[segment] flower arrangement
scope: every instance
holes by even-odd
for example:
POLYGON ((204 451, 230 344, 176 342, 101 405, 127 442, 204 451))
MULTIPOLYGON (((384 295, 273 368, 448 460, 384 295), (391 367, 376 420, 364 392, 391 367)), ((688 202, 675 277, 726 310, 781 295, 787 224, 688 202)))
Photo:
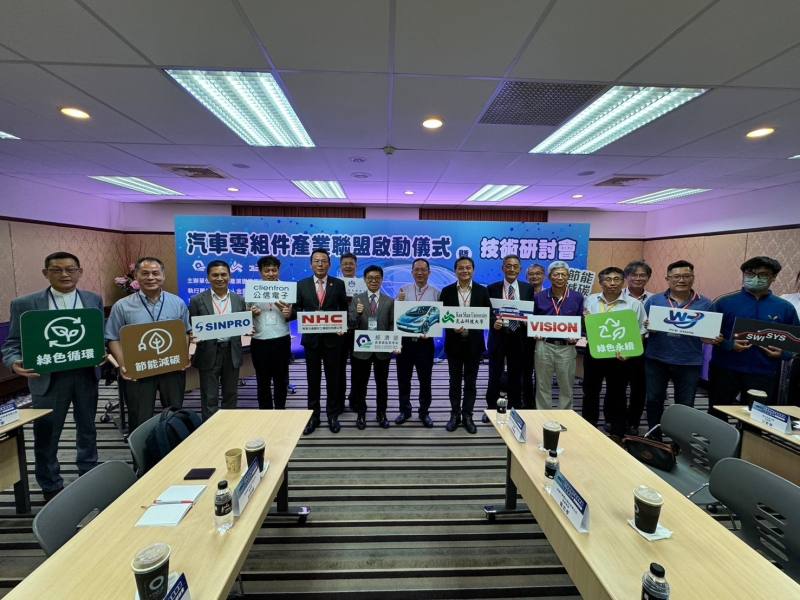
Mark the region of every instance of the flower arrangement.
MULTIPOLYGON (((126 257, 127 252, 123 253, 118 247, 117 252, 117 258, 120 270, 124 274, 114 277, 114 282, 115 286, 121 289, 126 294, 130 294, 138 291, 140 287, 134 276, 135 261, 135 257, 128 255, 126 257)), ((138 252, 135 256, 141 255, 141 244, 138 250, 138 252)))

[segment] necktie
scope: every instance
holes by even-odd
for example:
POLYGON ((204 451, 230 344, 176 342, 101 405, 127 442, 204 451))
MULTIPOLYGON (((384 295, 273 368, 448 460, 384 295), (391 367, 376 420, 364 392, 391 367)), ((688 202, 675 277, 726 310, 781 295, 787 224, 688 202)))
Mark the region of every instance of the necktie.
MULTIPOLYGON (((519 327, 520 323, 516 320, 510 320, 508 326, 511 331, 516 331, 519 327)), ((515 300, 515 291, 513 286, 509 286, 507 293, 509 300, 515 300)))
POLYGON ((320 308, 321 308, 324 302, 325 296, 325 291, 324 286, 322 280, 317 280, 317 296, 320 308))
POLYGON ((373 293, 370 297, 370 315, 375 316, 377 309, 376 295, 374 294, 373 293))

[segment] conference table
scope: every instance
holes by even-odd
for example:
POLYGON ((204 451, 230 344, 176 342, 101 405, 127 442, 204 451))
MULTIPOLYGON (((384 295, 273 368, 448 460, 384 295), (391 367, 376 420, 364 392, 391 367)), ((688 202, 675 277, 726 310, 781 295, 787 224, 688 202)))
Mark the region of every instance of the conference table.
POLYGON ((507 425, 497 426, 495 411, 487 410, 489 417, 508 448, 509 480, 507 487, 507 508, 513 508, 514 502, 510 496, 520 493, 582 596, 588 600, 640 598, 642 576, 652 561, 665 567, 673 598, 739 598, 771 600, 800 597, 800 586, 693 503, 571 410, 519 411, 527 430, 527 443, 519 443, 507 425), (579 533, 544 487, 553 481, 544 477, 545 453, 539 450, 543 423, 549 420, 559 421, 567 430, 560 433, 559 446, 565 448, 559 459, 561 472, 585 499, 590 507, 589 532, 579 533), (652 542, 645 539, 626 522, 633 517, 633 490, 640 485, 646 485, 658 490, 665 499, 659 524, 674 532, 671 538, 652 542))
POLYGON ((47 598, 72 599, 103 598, 133 599, 137 587, 129 564, 139 549, 156 542, 166 542, 171 546, 170 571, 185 573, 192 598, 200 600, 226 598, 276 495, 283 496, 279 510, 286 510, 289 459, 311 414, 309 410, 274 411, 220 410, 13 589, 5 598, 47 598), (217 482, 225 478, 233 488, 246 469, 243 456, 243 469, 237 474, 227 473, 224 452, 232 448, 243 448, 246 440, 262 437, 267 443, 265 459, 269 461, 269 468, 233 527, 225 534, 218 534, 214 526, 214 498, 217 482), (208 487, 176 527, 134 527, 137 521, 152 501, 170 486, 205 483, 208 487), (191 468, 213 467, 217 470, 208 481, 184 481, 183 477, 191 468))
MULTIPOLYGON (((800 431, 795 429, 791 434, 782 433, 768 427, 762 423, 754 420, 746 406, 738 405, 714 406, 714 410, 733 418, 739 422, 742 433, 741 451, 740 455, 742 459, 762 467, 800 486, 800 431)), ((769 407, 800 420, 800 407, 780 405, 769 407)))
POLYGON ((27 471, 27 464, 24 435, 24 426, 46 415, 52 413, 52 409, 18 409, 20 419, 0 427, 0 489, 6 489, 13 486, 15 501, 15 509, 18 514, 29 513, 31 509, 27 471))

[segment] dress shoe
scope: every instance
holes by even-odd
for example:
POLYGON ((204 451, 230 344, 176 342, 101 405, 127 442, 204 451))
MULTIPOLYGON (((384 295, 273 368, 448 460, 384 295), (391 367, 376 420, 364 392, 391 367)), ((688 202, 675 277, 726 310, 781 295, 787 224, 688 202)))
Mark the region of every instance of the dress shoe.
POLYGON ((421 415, 420 419, 425 427, 428 428, 432 428, 434 427, 434 423, 430 416, 426 414, 422 416, 421 415))
POLYGON ((339 432, 341 428, 338 418, 334 417, 333 417, 328 420, 328 422, 329 428, 331 432, 335 434, 339 432))
POLYGON ((484 412, 481 418, 482 423, 487 424, 490 422, 489 415, 484 412))
POLYGON ((410 417, 412 415, 403 414, 405 413, 400 413, 395 419, 395 424, 397 425, 401 425, 407 421, 410 417))
POLYGON ((390 427, 390 423, 386 417, 385 413, 379 413, 376 419, 380 427, 387 429, 390 427))
POLYGON ((464 427, 468 433, 473 434, 477 433, 477 429, 472 417, 472 416, 466 414, 463 418, 464 427))
POLYGON ((304 430, 303 435, 309 435, 313 433, 318 425, 320 424, 319 420, 312 417, 308 422, 304 430))
POLYGON ((452 413, 448 422, 445 427, 448 432, 453 432, 457 428, 461 421, 460 417, 452 413))
POLYGON ((356 425, 359 430, 364 430, 366 427, 366 417, 364 413, 359 413, 356 420, 356 425))
POLYGON ((46 503, 53 499, 53 498, 63 490, 63 487, 55 490, 47 491, 43 491, 44 502, 46 503))

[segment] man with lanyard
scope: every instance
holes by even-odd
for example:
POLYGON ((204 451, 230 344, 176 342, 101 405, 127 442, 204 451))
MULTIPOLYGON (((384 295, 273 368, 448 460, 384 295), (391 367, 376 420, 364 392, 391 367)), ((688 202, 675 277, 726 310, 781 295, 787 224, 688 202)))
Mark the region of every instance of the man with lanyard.
MULTIPOLYGON (((449 379, 449 397, 451 405, 451 415, 446 427, 447 431, 452 432, 462 423, 469 434, 475 434, 477 430, 472 415, 477 392, 476 387, 477 376, 482 355, 485 350, 484 334, 483 330, 468 330, 462 327, 458 329, 445 329, 445 349, 448 361, 449 379), (463 376, 463 404, 461 397, 462 385, 463 376)), ((440 298, 445 307, 492 307, 487 288, 473 281, 474 263, 472 257, 462 256, 455 261, 454 268, 458 282, 443 287, 440 298)))
MULTIPOLYGON (((573 388, 575 376, 576 358, 575 340, 568 340, 553 338, 539 338, 536 343, 535 352, 536 392, 536 408, 543 410, 552 408, 552 380, 555 373, 559 389, 559 408, 564 409, 571 409, 573 404, 573 388)), ((554 316, 579 316, 583 314, 584 300, 582 294, 568 288, 569 272, 568 263, 561 261, 554 261, 548 267, 548 278, 552 286, 535 296, 535 314, 554 316)))
MULTIPOLYGON (((362 431, 366 426, 366 414, 367 408, 366 397, 370 370, 374 368, 376 391, 376 420, 383 429, 389 428, 390 424, 386 416, 388 401, 388 380, 391 352, 363 352, 353 351, 353 380, 351 386, 354 391, 354 403, 357 414, 356 426, 362 431)), ((383 270, 380 266, 372 265, 365 269, 364 274, 367 290, 354 296, 348 311, 348 321, 353 330, 380 331, 392 331, 394 327, 394 313, 393 300, 381 290, 383 278, 383 270)))
MULTIPOLYGON (((423 334, 419 337, 402 337, 402 349, 396 360, 399 401, 399 413, 395 420, 396 425, 404 424, 412 415, 411 394, 411 382, 413 371, 416 367, 419 386, 418 415, 425 427, 432 428, 434 423, 429 414, 432 397, 431 386, 435 347, 433 339, 423 334)), ((440 291, 429 284, 430 264, 425 258, 418 258, 412 262, 412 275, 414 282, 401 288, 397 297, 397 301, 439 301, 440 291)))
MULTIPOLYGON (((707 340, 687 335, 681 335, 657 331, 650 331, 646 352, 645 368, 647 384, 646 397, 646 407, 648 430, 660 424, 667 396, 667 389, 670 379, 674 387, 674 403, 694 407, 696 390, 701 376, 704 359, 703 342, 715 344, 716 340, 707 340)), ((666 278, 669 288, 662 294, 654 294, 646 301, 645 310, 649 317, 652 306, 667 307, 677 310, 709 311, 712 304, 711 300, 697 293, 693 287, 695 277, 693 264, 684 260, 679 260, 668 265, 666 278)), ((655 430, 652 435, 657 439, 661 438, 661 430, 655 430)))
MULTIPOLYGON (((626 426, 625 373, 629 361, 618 353, 615 358, 594 359, 587 351, 584 356, 583 398, 582 415, 591 425, 597 426, 599 414, 599 401, 603 380, 607 381, 604 405, 604 412, 608 432, 620 439, 625 435, 626 426)), ((641 334, 646 333, 645 322, 646 316, 642 303, 629 296, 624 296, 622 292, 624 273, 622 269, 615 267, 608 267, 597 273, 602 292, 589 295, 585 300, 584 315, 599 314, 630 309, 636 313, 641 334)))
POLYGON ((740 267, 742 274, 742 290, 721 296, 714 301, 711 310, 723 313, 721 334, 724 339, 713 350, 709 371, 709 413, 714 405, 729 405, 738 403, 749 388, 767 392, 769 403, 775 403, 777 396, 778 374, 782 358, 791 356, 775 346, 759 347, 747 341, 735 339, 732 333, 736 317, 793 325, 800 325, 797 312, 791 303, 772 294, 770 287, 781 270, 781 265, 777 260, 764 256, 758 256, 745 261, 740 267))
MULTIPOLYGON (((532 337, 526 337, 523 343, 525 347, 522 359, 522 384, 521 392, 523 409, 533 409, 535 406, 535 389, 534 376, 535 348, 536 340, 532 337)), ((534 297, 542 291, 544 286, 545 268, 541 265, 537 263, 531 265, 527 268, 526 275, 527 282, 532 288, 534 297)))
MULTIPOLYGON (((646 393, 645 364, 645 355, 628 359, 625 370, 625 388, 630 387, 630 393, 626 415, 627 433, 634 434, 639 434, 639 427, 644 410, 646 393)), ((653 294, 645 289, 652 275, 652 268, 644 260, 638 260, 628 263, 624 270, 626 287, 623 291, 623 296, 635 299, 644 305, 653 294)), ((646 347, 647 338, 642 340, 646 347)))
MULTIPOLYGON (((251 342, 251 354, 257 381, 257 396, 260 409, 285 409, 289 376, 289 365, 292 353, 290 332, 288 322, 291 317, 291 305, 279 301, 272 303, 258 303, 251 306, 254 317, 254 332, 251 342)), ((273 256, 266 256, 259 259, 257 264, 262 281, 279 281, 281 260, 273 256)))
MULTIPOLYGON (((347 397, 347 406, 352 411, 356 410, 354 402, 353 383, 355 381, 352 363, 352 356, 354 340, 354 330, 348 327, 348 330, 344 337, 343 344, 344 355, 340 363, 339 384, 340 394, 343 404, 345 396, 347 397), (347 363, 349 358, 351 362, 351 388, 349 394, 347 394, 347 363)), ((343 278, 350 279, 355 279, 357 276, 357 256, 350 252, 345 252, 340 257, 340 271, 343 278)), ((353 296, 347 296, 348 308, 351 305, 353 296)), ((340 413, 344 411, 344 406, 341 407, 340 413)))
POLYGON ((112 307, 106 326, 105 335, 110 352, 120 366, 120 374, 124 381, 125 397, 129 413, 128 427, 130 432, 153 416, 157 391, 162 405, 178 409, 182 407, 185 387, 185 370, 179 370, 134 380, 127 374, 120 338, 120 331, 123 326, 131 324, 141 324, 180 319, 184 322, 187 334, 185 343, 189 343, 191 328, 187 306, 180 297, 163 290, 165 271, 162 260, 154 257, 142 257, 135 262, 134 276, 140 287, 139 291, 117 301, 112 307))
POLYGON ((76 289, 82 272, 79 261, 75 255, 65 252, 55 252, 45 257, 43 275, 51 285, 44 290, 17 298, 11 302, 9 334, 2 348, 3 363, 16 374, 26 378, 31 394, 33 408, 54 410, 51 414, 33 422, 34 441, 35 477, 47 502, 64 488, 57 454, 60 438, 70 404, 72 402, 76 431, 77 465, 80 476, 97 465, 97 453, 95 419, 98 399, 98 373, 95 368, 89 367, 39 374, 23 367, 21 345, 20 316, 30 310, 58 310, 88 308, 103 310, 103 301, 97 294, 76 289))
MULTIPOLYGON (((241 339, 239 335, 232 337, 227 337, 197 342, 192 364, 199 372, 202 417, 204 421, 211 417, 219 408, 219 391, 220 385, 222 390, 222 409, 235 409, 237 404, 237 393, 240 367, 242 362, 242 348, 241 339)), ((230 269, 227 262, 220 260, 208 262, 207 269, 207 276, 212 288, 191 298, 189 306, 190 317, 210 315, 223 315, 247 310, 244 300, 241 296, 229 291, 230 269)))
MULTIPOLYGON (((525 355, 529 349, 527 331, 527 321, 497 319, 493 309, 490 315, 490 327, 488 339, 489 367, 489 375, 486 396, 487 409, 497 409, 497 399, 501 390, 501 379, 507 367, 506 387, 510 407, 521 409, 522 366, 525 355)), ((529 284, 517 280, 521 269, 520 258, 516 255, 506 255, 503 260, 502 267, 504 279, 487 286, 490 298, 509 300, 534 301, 533 289, 529 284)), ((485 412, 482 417, 484 424, 489 422, 488 416, 485 412)))

